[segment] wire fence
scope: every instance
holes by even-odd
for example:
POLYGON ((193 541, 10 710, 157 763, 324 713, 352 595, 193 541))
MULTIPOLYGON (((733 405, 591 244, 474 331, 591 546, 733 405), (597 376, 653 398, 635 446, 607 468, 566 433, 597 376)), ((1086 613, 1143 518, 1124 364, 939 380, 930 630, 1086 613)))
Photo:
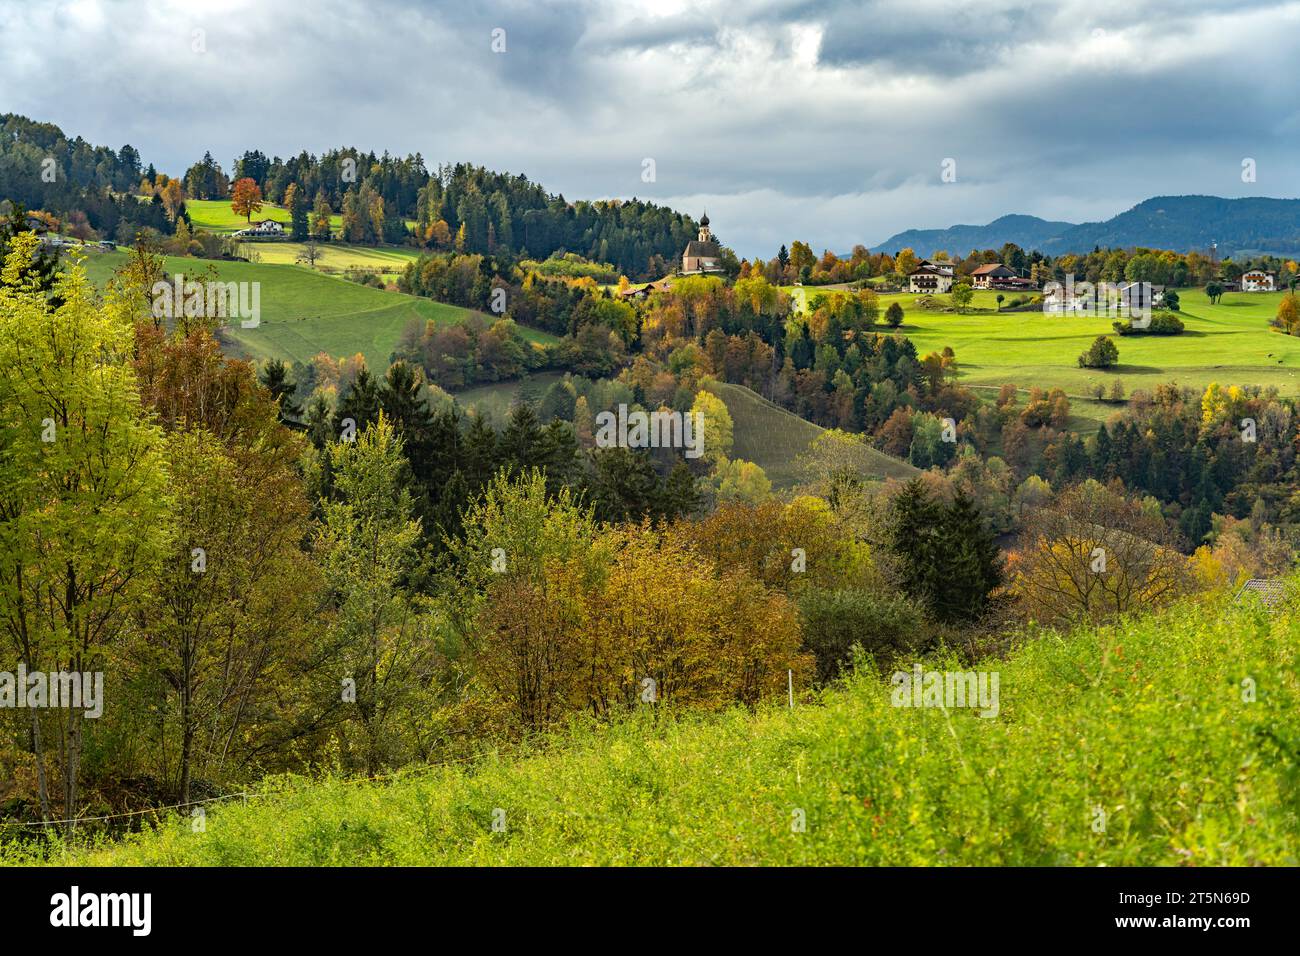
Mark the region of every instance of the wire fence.
MULTIPOLYGON (((246 803, 250 797, 254 799, 288 795, 272 789, 262 790, 253 789, 237 791, 203 799, 110 814, 38 821, 14 821, 0 820, 0 829, 7 827, 31 829, 44 829, 76 824, 100 822, 164 813, 240 798, 246 803)), ((359 777, 333 778, 333 782, 346 786, 430 775, 447 766, 468 764, 506 757, 517 757, 528 753, 527 748, 510 751, 496 750, 489 752, 432 762, 387 773, 359 777)))

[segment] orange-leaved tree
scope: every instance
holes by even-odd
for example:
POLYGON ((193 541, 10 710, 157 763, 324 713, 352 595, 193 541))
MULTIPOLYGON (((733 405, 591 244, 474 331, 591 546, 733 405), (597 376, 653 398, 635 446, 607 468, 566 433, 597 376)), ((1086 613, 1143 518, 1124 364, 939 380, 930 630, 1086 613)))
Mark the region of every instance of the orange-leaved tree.
POLYGON ((232 192, 231 208, 238 215, 243 215, 251 226, 251 215, 261 210, 262 206, 262 195, 260 187, 254 179, 246 177, 235 182, 232 192))

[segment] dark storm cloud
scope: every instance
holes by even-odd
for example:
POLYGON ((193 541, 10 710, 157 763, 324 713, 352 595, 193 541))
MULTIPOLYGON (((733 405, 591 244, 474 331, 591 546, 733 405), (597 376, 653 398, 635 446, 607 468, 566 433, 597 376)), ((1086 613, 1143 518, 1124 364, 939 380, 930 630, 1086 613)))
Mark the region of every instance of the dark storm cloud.
POLYGON ((180 173, 208 149, 224 164, 250 147, 280 157, 342 145, 424 155, 427 164, 463 160, 526 174, 570 198, 638 195, 697 213, 706 204, 720 233, 743 254, 765 254, 796 236, 839 251, 908 228, 986 221, 1012 211, 1073 220, 1105 218, 1157 193, 1294 195, 1300 167, 1295 151, 1300 125, 1291 79, 1300 42, 1300 2, 1175 2, 1171 0, 939 3, 928 0, 584 0, 449 2, 330 0, 312 4, 242 0, 69 0, 48 4, 0 0, 0 108, 51 121, 95 143, 133 145, 165 171, 180 173), (1244 156, 1258 160, 1259 182, 1239 181, 1244 156), (956 160, 958 182, 941 183, 940 162, 956 160), (505 30, 506 53, 491 50, 495 29, 505 30), (641 179, 646 158, 655 163, 655 181, 641 179))

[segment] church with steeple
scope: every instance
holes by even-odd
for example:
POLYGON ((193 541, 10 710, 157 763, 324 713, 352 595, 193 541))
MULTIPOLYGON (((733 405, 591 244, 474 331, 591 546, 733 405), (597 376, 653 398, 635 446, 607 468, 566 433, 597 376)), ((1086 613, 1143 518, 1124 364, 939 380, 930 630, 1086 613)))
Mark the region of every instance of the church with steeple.
POLYGON ((712 236, 709 226, 709 219, 706 211, 701 220, 697 239, 689 242, 683 254, 681 274, 694 274, 722 272, 723 268, 720 248, 712 236))

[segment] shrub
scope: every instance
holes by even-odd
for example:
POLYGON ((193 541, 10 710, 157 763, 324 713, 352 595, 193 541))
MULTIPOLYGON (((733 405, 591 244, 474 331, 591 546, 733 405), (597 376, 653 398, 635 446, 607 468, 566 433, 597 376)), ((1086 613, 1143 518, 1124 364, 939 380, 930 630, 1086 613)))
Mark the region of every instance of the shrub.
POLYGON ((1097 337, 1088 350, 1079 356, 1078 365, 1083 368, 1105 368, 1115 365, 1118 360, 1118 348, 1110 338, 1104 335, 1097 337))
POLYGON ((1182 333, 1185 328, 1184 323, 1170 311, 1159 311, 1152 315, 1149 325, 1139 328, 1134 326, 1131 318, 1123 323, 1119 322, 1112 323, 1115 330, 1120 336, 1133 335, 1174 335, 1182 333))
POLYGON ((383 288, 383 283, 378 275, 354 267, 346 270, 344 274, 344 278, 350 281, 360 284, 377 288, 383 288))
POLYGON ((900 656, 915 650, 921 642, 924 623, 922 614, 918 607, 902 595, 856 589, 811 588, 804 592, 800 602, 804 647, 816 657, 817 679, 823 683, 835 679, 851 658, 853 645, 859 645, 882 670, 900 656))

